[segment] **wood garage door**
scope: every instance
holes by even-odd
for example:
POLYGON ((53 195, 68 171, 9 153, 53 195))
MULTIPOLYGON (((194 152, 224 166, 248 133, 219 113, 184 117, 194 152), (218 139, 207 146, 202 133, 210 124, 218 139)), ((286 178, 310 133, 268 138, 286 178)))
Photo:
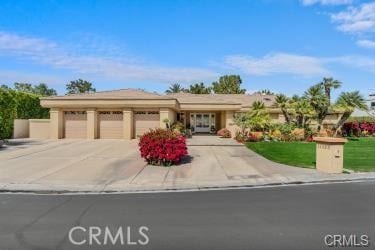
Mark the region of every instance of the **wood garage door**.
POLYGON ((160 116, 159 111, 135 111, 134 114, 134 119, 135 125, 134 123, 135 131, 135 136, 138 137, 149 131, 150 129, 159 128, 160 126, 160 116))
POLYGON ((123 139, 123 112, 121 111, 99 111, 98 116, 99 138, 104 139, 123 139))
POLYGON ((64 114, 64 137, 67 138, 87 138, 87 115, 85 111, 65 111, 64 114))

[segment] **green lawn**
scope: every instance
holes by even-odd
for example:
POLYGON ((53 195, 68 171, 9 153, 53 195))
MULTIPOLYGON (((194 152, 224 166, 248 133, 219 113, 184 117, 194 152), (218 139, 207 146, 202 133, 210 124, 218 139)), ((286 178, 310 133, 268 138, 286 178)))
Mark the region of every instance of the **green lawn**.
MULTIPOLYGON (((295 142, 251 142, 246 144, 247 147, 268 159, 276 162, 294 166, 310 168, 315 168, 315 143, 295 142)), ((344 168, 351 169, 355 171, 375 171, 375 138, 369 138, 349 139, 344 148, 344 168)))

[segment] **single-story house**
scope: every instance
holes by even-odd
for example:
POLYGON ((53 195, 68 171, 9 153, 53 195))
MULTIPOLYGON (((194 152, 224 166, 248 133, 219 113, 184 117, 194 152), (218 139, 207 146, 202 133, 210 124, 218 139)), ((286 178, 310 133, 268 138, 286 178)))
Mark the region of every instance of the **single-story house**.
MULTIPOLYGON (((121 90, 105 91, 93 93, 59 96, 45 97, 41 99, 41 105, 50 109, 49 138, 53 139, 68 138, 83 138, 92 139, 103 138, 132 139, 138 137, 151 128, 166 127, 165 120, 168 119, 170 123, 177 121, 183 123, 185 127, 191 128, 194 133, 209 133, 227 127, 234 135, 237 128, 233 121, 234 113, 248 111, 254 101, 262 101, 267 108, 273 122, 283 122, 284 118, 280 110, 274 107, 274 96, 258 94, 196 94, 182 93, 162 95, 137 89, 123 89, 121 90)), ((338 116, 327 118, 337 121, 338 116)))

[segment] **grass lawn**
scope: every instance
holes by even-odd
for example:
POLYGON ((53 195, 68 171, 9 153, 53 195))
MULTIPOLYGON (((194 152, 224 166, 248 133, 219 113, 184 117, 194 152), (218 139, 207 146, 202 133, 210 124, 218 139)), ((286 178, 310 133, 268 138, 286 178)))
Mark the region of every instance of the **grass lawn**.
MULTIPOLYGON (((315 168, 315 151, 316 143, 294 142, 249 142, 245 146, 256 152, 268 159, 276 162, 293 166, 311 168, 315 168)), ((375 171, 375 137, 369 137, 367 138, 349 139, 344 148, 344 168, 350 169, 356 171, 375 171)))

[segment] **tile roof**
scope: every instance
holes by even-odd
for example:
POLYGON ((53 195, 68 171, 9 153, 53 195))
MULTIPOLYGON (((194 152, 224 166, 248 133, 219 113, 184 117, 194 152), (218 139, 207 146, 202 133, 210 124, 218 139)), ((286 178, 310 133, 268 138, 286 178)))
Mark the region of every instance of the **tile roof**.
POLYGON ((41 98, 45 100, 74 100, 78 99, 80 100, 103 99, 130 99, 128 100, 145 99, 178 100, 179 103, 184 104, 236 104, 245 107, 251 106, 254 101, 260 101, 264 102, 265 106, 268 107, 272 106, 274 102, 275 96, 271 95, 255 94, 201 94, 179 93, 174 93, 165 95, 149 92, 139 89, 118 89, 120 90, 103 91, 91 93, 76 94, 61 96, 53 96, 41 98))
POLYGON ((118 90, 103 91, 90 93, 74 94, 62 96, 52 96, 43 98, 43 99, 50 100, 56 99, 58 100, 89 99, 173 99, 171 100, 176 99, 165 95, 161 95, 157 93, 153 93, 145 91, 141 89, 120 89, 118 90))

